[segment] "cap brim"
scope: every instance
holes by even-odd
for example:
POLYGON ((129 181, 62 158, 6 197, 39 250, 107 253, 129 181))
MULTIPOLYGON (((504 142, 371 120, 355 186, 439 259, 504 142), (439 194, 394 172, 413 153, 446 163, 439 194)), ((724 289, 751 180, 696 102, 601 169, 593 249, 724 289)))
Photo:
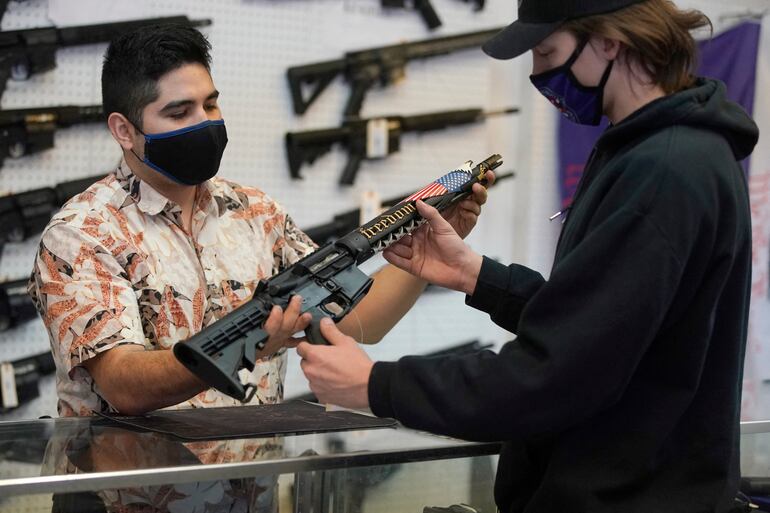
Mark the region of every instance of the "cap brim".
POLYGON ((515 58, 532 49, 560 27, 567 20, 562 20, 550 23, 525 23, 517 20, 487 41, 482 47, 483 51, 488 55, 494 58, 503 60, 515 58))

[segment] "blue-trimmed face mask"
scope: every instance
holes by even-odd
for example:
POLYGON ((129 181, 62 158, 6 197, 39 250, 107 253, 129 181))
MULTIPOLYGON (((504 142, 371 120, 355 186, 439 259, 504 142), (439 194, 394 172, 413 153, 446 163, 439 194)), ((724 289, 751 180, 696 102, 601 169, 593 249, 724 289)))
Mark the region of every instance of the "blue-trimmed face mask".
POLYGON ((180 129, 162 133, 146 134, 139 130, 145 137, 144 159, 134 153, 143 163, 177 183, 188 185, 197 185, 215 176, 218 170, 223 153, 228 140, 224 120, 208 120, 201 123, 180 129))
POLYGON ((571 69, 587 44, 588 40, 581 42, 565 64, 551 70, 530 77, 531 82, 550 102, 560 110, 563 115, 571 121, 579 124, 596 126, 600 123, 603 110, 604 89, 611 73, 614 61, 609 63, 599 85, 595 87, 584 87, 575 76, 571 69))

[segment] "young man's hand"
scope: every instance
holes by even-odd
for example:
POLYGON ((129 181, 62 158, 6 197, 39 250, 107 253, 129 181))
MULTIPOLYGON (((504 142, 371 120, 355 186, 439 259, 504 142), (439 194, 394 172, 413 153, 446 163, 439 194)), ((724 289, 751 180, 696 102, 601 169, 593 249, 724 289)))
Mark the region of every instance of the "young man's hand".
POLYGON ((483 258, 467 246, 446 219, 434 208, 419 200, 416 204, 418 212, 428 221, 419 228, 385 250, 383 256, 389 263, 431 283, 471 295, 475 289, 483 258))
MULTIPOLYGON (((475 226, 481 211, 481 206, 486 203, 488 196, 488 192, 486 187, 479 184, 474 184, 472 189, 473 194, 448 210, 443 213, 444 217, 461 238, 465 239, 475 226)), ((491 171, 486 172, 487 188, 495 183, 495 174, 491 171)))
POLYGON ((309 382, 310 389, 321 403, 332 404, 349 408, 359 409, 368 407, 368 383, 373 363, 353 338, 342 333, 330 318, 323 318, 320 324, 321 333, 330 345, 312 345, 307 342, 301 342, 297 347, 297 352, 301 359, 301 368, 309 382))

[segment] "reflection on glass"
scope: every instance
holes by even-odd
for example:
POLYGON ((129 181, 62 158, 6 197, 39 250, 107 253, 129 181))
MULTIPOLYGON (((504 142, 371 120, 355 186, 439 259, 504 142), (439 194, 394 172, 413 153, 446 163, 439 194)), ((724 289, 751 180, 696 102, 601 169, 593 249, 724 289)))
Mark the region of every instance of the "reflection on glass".
MULTIPOLYGON (((283 455, 282 441, 278 438, 246 439, 184 443, 171 440, 166 436, 111 427, 83 426, 79 429, 55 434, 50 438, 43 462, 42 475, 53 475, 104 472, 201 464, 229 463, 279 458, 283 455)), ((55 494, 53 512, 62 513, 90 511, 97 512, 187 513, 252 512, 266 513, 278 511, 277 476, 244 479, 226 479, 208 482, 165 484, 102 491, 94 493, 55 494)))

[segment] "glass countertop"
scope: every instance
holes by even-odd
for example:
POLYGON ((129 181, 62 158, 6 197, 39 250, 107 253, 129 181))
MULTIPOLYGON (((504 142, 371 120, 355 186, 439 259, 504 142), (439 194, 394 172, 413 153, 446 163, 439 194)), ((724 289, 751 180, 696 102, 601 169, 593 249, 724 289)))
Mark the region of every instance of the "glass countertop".
POLYGON ((232 479, 327 469, 367 466, 495 454, 499 452, 500 443, 473 443, 410 430, 400 426, 382 428, 241 439, 183 442, 171 436, 123 427, 113 421, 98 417, 77 417, 0 423, 0 495, 86 491, 161 483, 178 483, 222 479, 232 479))

